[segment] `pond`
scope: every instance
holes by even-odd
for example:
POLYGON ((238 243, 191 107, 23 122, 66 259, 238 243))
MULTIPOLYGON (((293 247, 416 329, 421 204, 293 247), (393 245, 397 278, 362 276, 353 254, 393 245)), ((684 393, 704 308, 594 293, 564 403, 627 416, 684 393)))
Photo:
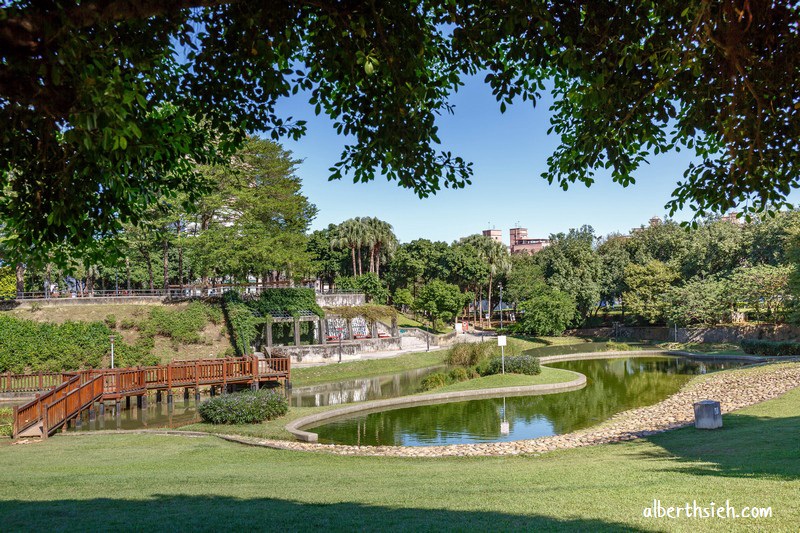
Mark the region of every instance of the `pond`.
POLYGON ((90 421, 87 412, 83 413, 81 427, 71 425, 68 431, 91 431, 96 430, 173 428, 199 421, 199 417, 193 397, 188 400, 176 399, 172 409, 168 409, 166 402, 157 403, 154 396, 150 395, 147 408, 138 408, 135 398, 131 398, 131 407, 126 410, 124 400, 118 418, 116 415, 113 403, 107 403, 104 417, 98 414, 95 421, 90 421))
POLYGON ((694 375, 739 366, 744 363, 728 361, 703 362, 677 357, 636 356, 611 359, 587 360, 552 363, 547 366, 577 371, 587 376, 587 386, 581 390, 547 395, 484 399, 411 407, 366 414, 333 421, 314 427, 304 428, 319 434, 319 442, 360 445, 389 445, 422 446, 522 440, 567 433, 599 423, 622 411, 656 403, 676 392, 694 375), (501 434, 501 423, 508 421, 509 434, 501 434))
MULTIPOLYGON (((370 378, 363 378, 303 387, 294 387, 291 396, 291 405, 307 407, 332 405, 398 397, 419 392, 422 379, 431 373, 442 370, 445 366, 435 366, 370 378)), ((608 350, 606 342, 584 342, 571 345, 550 346, 532 349, 525 352, 538 357, 579 353, 600 352, 608 350)))
POLYGON ((422 379, 431 373, 442 370, 445 366, 434 366, 387 375, 369 378, 362 378, 310 386, 293 388, 291 395, 291 405, 307 407, 333 405, 389 398, 413 394, 418 392, 422 379))

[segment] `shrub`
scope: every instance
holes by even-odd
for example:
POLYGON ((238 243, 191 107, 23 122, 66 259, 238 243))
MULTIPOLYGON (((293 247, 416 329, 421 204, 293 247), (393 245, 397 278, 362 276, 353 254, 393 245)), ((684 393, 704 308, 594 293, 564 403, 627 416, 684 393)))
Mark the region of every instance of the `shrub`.
POLYGON ((453 383, 465 381, 469 379, 469 374, 466 368, 461 367, 457 367, 450 370, 448 374, 449 381, 453 383))
POLYGON ((200 404, 198 411, 203 421, 214 424, 252 424, 274 419, 284 415, 288 412, 288 401, 283 394, 268 390, 248 391, 212 398, 200 404))
MULTIPOLYGON (((511 373, 531 375, 538 375, 541 371, 540 363, 538 358, 528 355, 520 355, 516 356, 505 356, 505 369, 506 373, 511 373)), ((502 363, 501 358, 495 356, 479 368, 480 374, 484 376, 488 375, 499 374, 502 372, 502 363)))
POLYGON ((447 375, 441 372, 437 372, 424 377, 420 384, 420 391, 427 391, 442 387, 447 384, 447 375))
POLYGON ((0 300, 9 299, 16 299, 16 274, 15 269, 9 266, 0 267, 0 300))
POLYGON ((133 329, 136 327, 136 323, 134 320, 125 318, 127 319, 122 319, 120 322, 120 328, 124 330, 128 330, 133 329))
POLYGON ((480 364, 489 358, 494 348, 493 343, 458 343, 451 347, 446 357, 446 363, 451 366, 472 367, 480 364))
POLYGON ((790 341, 773 341, 754 339, 749 340, 743 340, 741 343, 742 350, 747 354, 764 356, 791 356, 800 355, 800 342, 790 341))
POLYGON ((606 342, 606 351, 630 351, 639 349, 638 347, 630 345, 631 344, 621 342, 611 341, 606 342))
POLYGON ((109 314, 104 318, 104 322, 109 329, 115 329, 117 325, 117 319, 115 315, 113 314, 109 314))
POLYGON ((0 436, 11 436, 13 427, 13 410, 10 408, 0 408, 0 436))

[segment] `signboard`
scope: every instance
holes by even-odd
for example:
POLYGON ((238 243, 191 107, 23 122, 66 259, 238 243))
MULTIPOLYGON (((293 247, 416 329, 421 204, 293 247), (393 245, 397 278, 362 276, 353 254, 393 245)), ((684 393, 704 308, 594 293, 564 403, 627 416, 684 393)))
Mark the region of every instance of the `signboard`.
POLYGON ((501 422, 500 431, 501 435, 509 435, 510 431, 509 422, 505 421, 501 422))
POLYGON ((456 322, 455 326, 455 330, 457 334, 461 334, 464 332, 463 325, 461 322, 456 322))
POLYGON ((498 345, 499 347, 503 347, 507 345, 507 338, 505 335, 501 335, 497 337, 498 345))

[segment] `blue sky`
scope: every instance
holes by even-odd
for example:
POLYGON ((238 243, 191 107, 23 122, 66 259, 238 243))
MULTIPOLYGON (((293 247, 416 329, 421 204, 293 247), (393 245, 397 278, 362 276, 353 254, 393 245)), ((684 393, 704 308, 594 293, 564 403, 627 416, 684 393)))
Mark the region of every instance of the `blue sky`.
MULTIPOLYGON (((508 229, 517 225, 528 228, 529 237, 538 238, 587 224, 594 227, 598 235, 627 231, 644 223, 654 215, 665 216, 664 207, 692 156, 686 152, 657 155, 636 174, 637 184, 625 188, 612 182, 608 174, 598 173, 596 181, 590 188, 577 183, 565 191, 541 178, 548 157, 558 145, 558 136, 546 134, 549 124, 549 94, 534 107, 528 102, 517 102, 503 114, 482 78, 472 78, 450 99, 455 106, 455 115, 439 117, 441 146, 474 163, 473 185, 461 190, 443 190, 433 197, 421 200, 412 192, 380 178, 366 184, 343 180, 327 182, 328 168, 338 161, 344 142, 333 129, 327 117, 314 115, 313 109, 300 96, 281 102, 281 113, 308 121, 308 134, 297 142, 284 140, 283 145, 303 161, 298 170, 304 192, 320 211, 311 229, 318 229, 354 216, 375 216, 392 224, 401 243, 421 237, 449 242, 491 227, 503 230, 503 240, 508 243, 508 229)), ((691 212, 682 212, 673 217, 679 220, 691 219, 691 212)))

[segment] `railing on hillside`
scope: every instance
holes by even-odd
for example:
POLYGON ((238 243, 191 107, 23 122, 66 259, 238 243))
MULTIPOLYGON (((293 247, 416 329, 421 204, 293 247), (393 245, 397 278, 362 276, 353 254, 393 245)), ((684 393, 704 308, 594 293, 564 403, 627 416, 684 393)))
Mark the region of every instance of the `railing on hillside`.
MULTIPOLYGON (((14 299, 19 300, 61 300, 87 298, 121 298, 154 297, 186 298, 214 296, 219 296, 231 291, 247 294, 257 295, 267 290, 293 287, 314 289, 316 292, 320 292, 319 287, 315 280, 299 282, 283 281, 260 283, 201 285, 170 285, 167 290, 163 288, 153 289, 142 289, 138 288, 128 289, 123 287, 103 290, 96 289, 89 291, 71 291, 68 287, 55 291, 29 291, 18 293, 14 299)), ((336 293, 346 293, 359 291, 334 291, 336 293)))

